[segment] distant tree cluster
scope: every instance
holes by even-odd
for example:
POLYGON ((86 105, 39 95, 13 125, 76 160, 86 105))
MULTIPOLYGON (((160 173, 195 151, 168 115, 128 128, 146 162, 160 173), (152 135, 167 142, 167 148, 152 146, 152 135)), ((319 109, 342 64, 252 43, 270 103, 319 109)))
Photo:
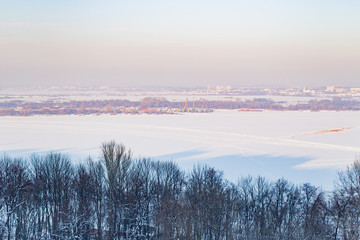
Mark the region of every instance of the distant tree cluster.
MULTIPOLYGON (((89 114, 114 114, 129 113, 136 114, 145 109, 152 109, 158 111, 146 111, 146 113, 159 114, 169 114, 174 112, 169 110, 183 109, 186 104, 182 101, 178 102, 169 101, 165 98, 159 97, 147 97, 140 101, 118 100, 109 100, 73 101, 64 102, 48 101, 39 103, 31 102, 25 102, 17 100, 0 102, 0 116, 19 116, 40 115, 44 114, 49 115, 89 114)), ((347 111, 360 111, 360 101, 344 100, 340 98, 335 98, 331 100, 311 100, 306 103, 301 103, 286 106, 283 102, 276 102, 270 99, 260 98, 255 99, 242 101, 239 98, 234 101, 226 101, 222 100, 210 101, 203 99, 197 100, 190 104, 190 108, 194 107, 200 109, 258 109, 282 111, 293 111, 302 110, 317 111, 324 110, 347 111)))
POLYGON ((198 166, 188 173, 183 172, 175 163, 133 158, 131 152, 123 146, 112 141, 102 145, 101 161, 88 160, 85 164, 73 165, 67 156, 59 153, 49 153, 43 156, 33 155, 25 160, 3 156, 0 161, 0 239, 89 239, 184 240, 247 240, 280 239, 293 240, 346 239, 360 239, 360 163, 356 162, 346 171, 339 175, 339 179, 334 191, 326 194, 317 188, 309 184, 298 186, 282 179, 272 182, 260 177, 255 178, 249 177, 241 179, 235 184, 224 179, 221 172, 207 166, 198 166))

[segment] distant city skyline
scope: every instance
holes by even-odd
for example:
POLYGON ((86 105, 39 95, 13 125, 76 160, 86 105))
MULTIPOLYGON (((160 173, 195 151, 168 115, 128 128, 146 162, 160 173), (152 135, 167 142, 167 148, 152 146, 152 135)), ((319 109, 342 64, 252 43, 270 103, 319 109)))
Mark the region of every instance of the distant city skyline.
POLYGON ((261 0, 255 1, 235 0, 215 1, 194 0, 172 1, 114 1, 83 0, 69 1, 46 1, 6 0, 1 2, 0 13, 0 87, 39 86, 62 86, 67 85, 133 87, 154 86, 177 87, 201 87, 209 85, 230 85, 234 87, 287 86, 312 87, 327 86, 340 86, 359 87, 360 77, 360 1, 341 2, 333 0, 303 1, 261 0))

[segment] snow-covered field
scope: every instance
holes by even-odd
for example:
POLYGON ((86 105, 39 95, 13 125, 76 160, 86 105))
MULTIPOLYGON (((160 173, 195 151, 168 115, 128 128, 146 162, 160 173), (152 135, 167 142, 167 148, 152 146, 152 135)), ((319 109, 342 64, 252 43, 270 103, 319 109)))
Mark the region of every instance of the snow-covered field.
MULTIPOLYGON (((109 90, 87 91, 84 90, 80 91, 73 90, 69 91, 43 90, 37 90, 28 91, 17 89, 0 89, 0 102, 11 101, 17 100, 27 102, 33 102, 56 101, 63 102, 73 100, 81 101, 102 100, 124 99, 132 101, 140 101, 147 97, 163 97, 170 101, 185 101, 187 98, 197 100, 204 99, 210 101, 234 101, 240 99, 243 101, 248 100, 253 100, 256 98, 261 98, 270 99, 285 105, 301 103, 306 103, 311 100, 317 99, 319 100, 332 99, 332 96, 324 95, 319 94, 319 95, 311 97, 305 96, 288 96, 266 95, 257 95, 227 94, 220 93, 218 94, 211 93, 187 92, 163 91, 133 91, 109 90)), ((351 100, 360 100, 360 97, 352 97, 351 100)))
POLYGON ((115 140, 134 150, 134 157, 150 157, 155 159, 176 161, 183 169, 191 169, 194 163, 206 163, 224 172, 225 177, 234 181, 239 177, 249 175, 261 175, 274 180, 283 177, 293 182, 298 183, 310 182, 315 185, 322 186, 326 189, 331 189, 337 172, 353 162, 360 151, 360 112, 274 112, 270 111, 256 112, 218 111, 212 113, 204 114, 191 113, 180 115, 124 115, 76 116, 42 116, 20 117, 0 117, 0 151, 12 156, 25 156, 34 152, 41 153, 53 150, 67 152, 75 162, 82 161, 89 156, 97 160, 99 155, 101 142, 115 140))

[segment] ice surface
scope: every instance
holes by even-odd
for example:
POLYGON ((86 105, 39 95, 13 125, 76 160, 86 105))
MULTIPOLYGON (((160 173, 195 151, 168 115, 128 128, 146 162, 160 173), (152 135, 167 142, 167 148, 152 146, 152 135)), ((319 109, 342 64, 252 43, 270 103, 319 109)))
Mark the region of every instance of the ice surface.
POLYGON ((20 117, 0 117, 0 151, 13 156, 25 156, 33 152, 41 153, 53 150, 69 153, 74 162, 81 161, 90 156, 96 160, 99 155, 101 142, 112 140, 122 143, 135 151, 134 156, 150 157, 163 160, 175 160, 182 168, 191 169, 194 163, 205 163, 224 171, 225 177, 234 180, 247 174, 260 175, 273 179, 284 177, 296 183, 307 182, 329 189, 336 176, 336 172, 351 164, 360 152, 360 144, 358 140, 360 133, 360 112, 277 112, 271 111, 255 112, 217 111, 208 114, 192 113, 177 115, 124 115, 76 116, 42 116, 20 117), (319 133, 321 130, 343 129, 340 131, 319 133))

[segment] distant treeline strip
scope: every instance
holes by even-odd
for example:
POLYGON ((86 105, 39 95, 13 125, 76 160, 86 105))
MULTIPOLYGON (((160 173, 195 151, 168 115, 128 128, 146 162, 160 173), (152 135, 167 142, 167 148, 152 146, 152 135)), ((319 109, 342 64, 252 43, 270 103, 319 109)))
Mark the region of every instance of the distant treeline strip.
MULTIPOLYGON (((108 113, 112 114, 129 113, 139 113, 143 110, 148 109, 156 109, 159 111, 148 111, 145 113, 160 114, 173 113, 177 111, 183 111, 185 106, 185 102, 175 102, 162 98, 147 97, 140 101, 118 100, 103 100, 81 101, 69 101, 65 102, 47 101, 39 103, 37 102, 26 102, 18 100, 10 101, 0 102, 0 116, 20 116, 44 114, 64 115, 67 114, 101 114, 108 113)), ((187 108, 191 110, 193 106, 197 109, 257 109, 283 111, 292 111, 303 110, 318 111, 322 110, 345 111, 360 111, 360 101, 344 100, 340 98, 335 98, 331 100, 311 100, 306 103, 300 103, 293 105, 288 105, 268 99, 262 98, 256 98, 254 99, 241 101, 239 98, 234 101, 212 101, 201 99, 188 104, 187 108)))
POLYGON ((45 155, 32 155, 27 159, 11 158, 3 155, 0 160, 0 239, 90 239, 191 240, 235 240, 286 239, 291 240, 314 239, 360 239, 360 163, 356 162, 349 168, 340 174, 333 192, 326 193, 309 184, 297 186, 283 179, 273 182, 260 177, 254 178, 250 177, 242 178, 236 183, 232 183, 223 178, 222 173, 208 166, 196 166, 191 172, 185 173, 173 162, 155 161, 148 159, 134 159, 129 151, 123 146, 111 141, 102 145, 102 153, 98 162, 90 159, 84 164, 74 165, 66 155, 59 153, 49 153, 45 155))

